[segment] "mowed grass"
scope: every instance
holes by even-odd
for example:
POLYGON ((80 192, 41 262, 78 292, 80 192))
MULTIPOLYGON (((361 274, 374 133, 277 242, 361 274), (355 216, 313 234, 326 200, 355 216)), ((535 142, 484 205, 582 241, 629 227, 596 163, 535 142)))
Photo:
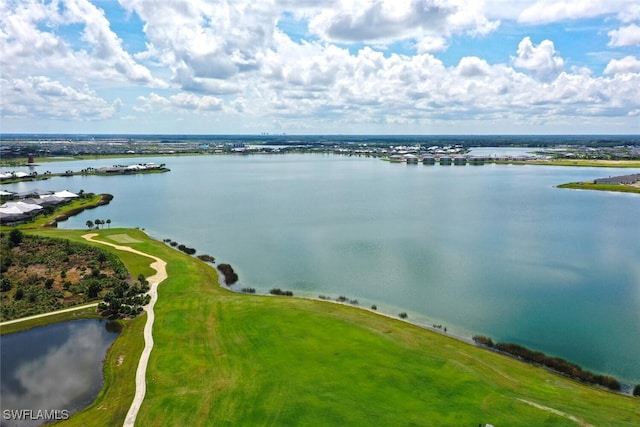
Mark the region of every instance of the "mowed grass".
MULTIPOLYGON (((640 400, 577 383, 546 371, 398 320, 348 306, 295 298, 235 294, 218 287, 216 271, 209 265, 179 252, 162 243, 148 239, 138 230, 100 230, 101 239, 107 240, 110 233, 126 233, 142 243, 131 243, 132 247, 155 255, 168 261, 169 278, 160 284, 154 328, 154 345, 147 373, 147 393, 137 420, 138 426, 261 425, 400 425, 475 426, 482 422, 499 425, 554 426, 558 425, 635 426, 640 419, 640 400)), ((114 394, 112 382, 121 380, 120 394, 133 397, 133 370, 107 374, 107 389, 93 406, 62 425, 121 425, 130 401, 114 394)), ((109 352, 108 364, 123 350, 133 355, 142 344, 141 318, 131 323, 130 331, 139 330, 139 338, 124 340, 120 337, 109 352), (116 351, 116 344, 125 348, 116 351)))
POLYGON ((526 160, 525 164, 557 166, 570 166, 593 167, 602 167, 625 168, 636 168, 640 167, 640 160, 616 160, 594 159, 542 159, 540 160, 526 160))
POLYGON ((608 191, 613 192, 618 192, 633 193, 640 194, 640 186, 627 185, 621 184, 599 184, 591 182, 574 182, 556 186, 559 188, 587 190, 608 191))

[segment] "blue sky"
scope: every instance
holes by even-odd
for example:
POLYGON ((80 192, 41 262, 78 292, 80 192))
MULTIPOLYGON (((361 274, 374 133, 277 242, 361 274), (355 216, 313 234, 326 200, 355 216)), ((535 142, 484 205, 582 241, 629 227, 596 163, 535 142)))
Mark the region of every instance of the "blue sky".
POLYGON ((640 134, 640 4, 635 0, 325 0, 254 0, 250 1, 188 0, 0 0, 0 33, 1 133, 172 133, 229 134, 283 133, 294 134, 589 134, 640 134))

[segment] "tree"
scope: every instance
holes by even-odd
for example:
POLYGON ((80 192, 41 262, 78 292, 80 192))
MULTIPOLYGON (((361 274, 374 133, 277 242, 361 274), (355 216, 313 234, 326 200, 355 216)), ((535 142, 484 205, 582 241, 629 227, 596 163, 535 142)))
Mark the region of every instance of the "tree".
POLYGON ((639 384, 635 386, 633 392, 633 396, 635 396, 640 397, 640 384, 639 384))
POLYGON ((110 229, 111 219, 108 219, 107 218, 106 223, 108 225, 108 229, 109 227, 110 229))
POLYGON ((102 287, 99 281, 91 281, 88 286, 87 289, 87 299, 93 299, 97 297, 102 287))
POLYGON ((93 221, 89 220, 86 221, 86 226, 90 229, 91 229, 95 226, 94 225, 93 221))
POLYGON ((11 290, 12 286, 12 282, 7 278, 2 278, 0 281, 0 290, 1 292, 5 292, 11 290))
POLYGON ((101 221, 103 220, 98 219, 97 218, 94 222, 96 226, 96 228, 100 229, 98 228, 100 228, 100 224, 104 223, 101 221))
POLYGON ((23 238, 23 233, 18 229, 14 229, 10 232, 9 236, 9 239, 10 247, 15 247, 19 246, 22 242, 23 238))

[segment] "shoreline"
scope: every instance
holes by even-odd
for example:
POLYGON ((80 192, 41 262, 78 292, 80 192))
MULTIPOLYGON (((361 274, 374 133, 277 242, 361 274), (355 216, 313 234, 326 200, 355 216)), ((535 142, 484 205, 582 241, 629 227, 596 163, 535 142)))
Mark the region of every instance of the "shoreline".
MULTIPOLYGON (((475 342, 472 338, 480 333, 474 334, 468 330, 466 334, 457 331, 454 324, 452 329, 448 325, 439 324, 436 326, 433 324, 429 324, 430 317, 416 313, 418 318, 423 317, 423 322, 411 320, 411 317, 403 318, 396 314, 396 315, 368 307, 366 305, 352 304, 347 301, 340 301, 333 299, 302 295, 295 294, 291 296, 281 295, 274 295, 267 292, 263 293, 251 293, 243 292, 239 289, 234 289, 233 286, 240 286, 244 288, 250 288, 251 286, 247 284, 237 284, 227 285, 224 281, 224 276, 217 270, 217 262, 211 263, 200 260, 215 270, 218 277, 217 283, 218 287, 231 292, 248 296, 273 297, 295 298, 305 300, 321 302, 326 302, 348 307, 379 315, 392 320, 401 321, 407 324, 444 336, 450 337, 460 342, 512 358, 533 366, 538 366, 550 372, 586 385, 600 388, 613 393, 624 395, 631 395, 636 380, 623 379, 619 380, 622 385, 622 391, 617 391, 605 388, 595 384, 583 382, 565 375, 559 372, 541 365, 521 359, 516 356, 475 342)), ((611 376, 617 379, 615 376, 597 370, 595 374, 611 376)), ((149 236, 151 238, 161 243, 167 244, 160 238, 149 236)), ((180 252, 177 248, 167 245, 170 248, 180 252)), ((191 257, 197 259, 197 255, 188 255, 191 257)), ((396 307, 402 312, 402 308, 396 307)), ((377 302, 372 303, 377 306, 377 302)), ((304 291, 310 293, 314 292, 304 291)))
MULTIPOLYGON (((473 336, 465 335, 453 331, 447 327, 429 325, 416 322, 387 313, 362 306, 334 300, 307 296, 289 296, 255 293, 248 293, 237 291, 222 283, 217 283, 221 288, 235 293, 250 296, 281 298, 293 298, 303 300, 327 303, 330 303, 378 315, 388 319, 402 322, 439 335, 449 337, 459 342, 516 360, 531 366, 542 368, 548 372, 590 387, 594 387, 608 392, 620 395, 633 397, 632 393, 634 386, 634 380, 620 380, 621 390, 614 390, 594 383, 584 382, 548 367, 544 365, 523 359, 513 354, 484 345, 478 343, 473 340, 473 336)), ((597 371, 596 375, 606 375, 597 371)))
MULTIPOLYGON (((385 331, 387 327, 393 329, 401 328, 412 334, 421 334, 418 330, 423 330, 429 332, 437 332, 437 331, 425 325, 417 324, 413 322, 406 319, 401 319, 396 316, 375 310, 371 310, 366 306, 358 306, 350 304, 346 304, 339 301, 327 300, 323 300, 319 298, 299 296, 294 297, 299 300, 318 301, 322 301, 326 302, 329 301, 335 304, 346 306, 343 310, 336 310, 329 308, 322 308, 321 309, 322 305, 318 305, 316 309, 310 309, 314 304, 308 306, 299 302, 297 303, 293 302, 292 306, 307 307, 314 312, 322 313, 336 320, 343 321, 347 320, 347 323, 352 323, 356 326, 363 325, 379 325, 375 328, 381 327, 380 331, 385 331), (377 321, 372 318, 368 316, 364 311, 375 311, 375 312, 380 315, 384 317, 379 319, 385 318, 391 320, 404 320, 404 325, 410 325, 412 328, 402 327, 400 323, 395 325, 397 326, 392 326, 393 322, 387 326, 387 320, 384 321, 380 320, 377 321), (364 310, 359 312, 352 311, 347 307, 358 308, 364 310), (365 320, 369 317, 370 320, 365 320), (362 319, 362 324, 361 321, 357 319, 362 319), (413 330, 413 332, 409 331, 413 330)), ((439 347, 444 348, 442 347, 458 346, 453 342, 461 342, 461 346, 465 344, 472 344, 472 347, 460 347, 460 351, 464 353, 474 354, 475 351, 474 346, 477 350, 479 346, 483 350, 488 350, 474 343, 467 342, 469 341, 467 340, 457 338, 454 333, 450 334, 449 333, 445 334, 442 333, 433 335, 433 338, 427 340, 430 341, 439 342, 440 343, 439 347), (455 340, 450 342, 450 344, 442 345, 447 342, 439 338, 435 338, 437 336, 441 336, 443 335, 448 335, 455 340)), ((579 385, 586 387, 597 392, 597 390, 604 392, 608 392, 607 394, 615 395, 619 396, 628 397, 628 393, 611 392, 605 389, 588 384, 579 382, 572 380, 571 384, 575 383, 577 388, 578 384, 579 385)), ((91 419, 87 417, 96 417, 96 408, 95 403, 87 409, 93 408, 92 411, 87 412, 83 413, 78 413, 79 418, 73 417, 78 421, 73 421, 70 425, 80 425, 81 421, 85 419, 91 419)), ((162 252, 155 250, 146 252, 150 253, 161 256, 165 259, 169 259, 173 260, 174 256, 169 254, 169 252, 175 252, 173 251, 169 251, 165 252, 162 249, 162 252), (165 254, 164 256, 161 254, 165 254)), ((184 260, 185 263, 198 263, 193 259, 197 257, 192 256, 183 258, 181 253, 180 256, 175 256, 175 261, 184 260), (190 262, 185 260, 190 259, 190 262)), ((117 360, 122 357, 123 354, 128 354, 125 350, 119 350, 109 356, 113 359, 113 364, 117 360)), ((276 303, 271 303, 265 300, 265 305, 269 307, 287 307, 290 305, 284 300, 279 300, 285 303, 284 304, 276 303)), ((557 377, 558 378, 554 381, 563 382, 570 379, 555 372, 549 370, 545 370, 557 377)), ((535 398, 527 397, 527 394, 519 396, 533 402, 544 404, 544 400, 534 397, 535 398)), ((240 292, 236 292, 230 289, 226 286, 219 286, 214 286, 224 292, 222 294, 229 292, 237 295, 240 292)), ((216 274, 217 279, 216 282, 202 282, 200 286, 205 287, 205 288, 215 284, 219 279, 220 275, 216 274)), ((157 244, 166 247, 161 240, 153 238, 149 236, 145 234, 150 240, 154 240, 157 244)), ((216 269, 211 264, 203 262, 201 265, 205 265, 209 268, 202 268, 203 272, 211 268, 216 269)), ((257 304, 254 299, 254 303, 248 302, 251 300, 245 300, 243 296, 238 302, 242 303, 243 300, 247 302, 249 306, 257 304)), ((141 333, 143 324, 138 321, 134 319, 140 327, 140 331, 141 333)), ((126 364, 133 360, 128 357, 124 359, 126 364)), ((518 359, 510 356, 503 359, 516 360, 518 359)), ((531 366, 533 364, 524 362, 524 364, 517 364, 522 366, 527 365, 531 366)), ((140 333, 136 332, 137 337, 138 336, 137 340, 141 341, 140 333)), ((148 420, 148 413, 143 416, 144 420, 148 420)), ((493 359, 490 359, 494 356, 487 356, 487 361, 493 359)), ((496 359, 496 363, 500 364, 504 363, 496 359)), ((492 353, 495 354, 495 351, 491 351, 486 354, 492 353)), ((120 340, 116 340, 115 344, 118 344, 120 340)), ((220 298, 213 293, 216 299, 220 298)), ((522 383, 523 386, 530 383, 522 383)), ((505 360, 506 365, 510 365, 510 361, 508 364, 505 360)), ((564 412, 573 413, 572 411, 566 411, 564 412)), ((556 406, 552 405, 546 404, 546 406, 556 406)), ((235 297, 230 297, 235 301, 235 297)), ((485 356, 481 356, 483 361, 485 356)), ((260 296, 270 296, 268 295, 259 295, 260 296)), ((136 365, 137 363, 137 356, 136 358, 136 365)), ((497 373, 501 376, 500 372, 497 373)), ((120 229, 118 232, 122 232, 120 229)), ((179 254, 179 250, 176 254, 179 254)), ((224 298, 230 298, 226 297, 222 296, 224 298)), ((483 355, 486 352, 482 352, 483 355)), ((484 372, 483 370, 478 372, 484 372)), ((101 410, 98 408, 98 412, 101 410)), ((168 302, 170 300, 165 300, 168 302)), ((133 371, 131 377, 133 376, 133 371)), ((225 355, 219 356, 222 357, 225 355)), ((521 368, 517 368, 518 370, 521 368)), ((124 412, 122 415, 124 416, 124 412)), ((141 345, 142 348, 142 342, 141 345)), ((145 402, 146 405, 146 399, 145 402)))

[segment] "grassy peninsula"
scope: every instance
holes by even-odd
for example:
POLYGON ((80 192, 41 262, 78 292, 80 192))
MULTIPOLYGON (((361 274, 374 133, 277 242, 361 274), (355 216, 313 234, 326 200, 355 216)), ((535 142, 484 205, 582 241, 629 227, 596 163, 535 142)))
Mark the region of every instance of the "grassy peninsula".
POLYGON ((640 194, 640 186, 627 185, 619 184, 605 184, 595 183, 591 181, 585 182, 576 182, 563 184, 556 186, 559 188, 571 189, 588 190, 606 191, 615 192, 620 192, 640 194))
MULTIPOLYGON (((124 244, 166 260, 169 277, 159 286, 159 299, 155 307, 154 346, 147 373, 147 394, 137 419, 137 425, 382 425, 477 425, 482 422, 497 425, 617 425, 635 425, 640 417, 640 400, 587 386, 524 363, 396 319, 392 319, 349 306, 303 299, 236 294, 218 286, 217 272, 212 266, 152 239, 137 229, 98 230, 100 240, 124 244)), ((135 366, 142 347, 143 316, 124 323, 123 332, 110 349, 105 362, 105 387, 92 406, 59 425, 121 425, 133 395, 135 366)), ((148 258, 107 248, 122 257, 132 275, 148 274, 148 258)), ((71 231, 44 229, 36 233, 80 241, 84 230, 71 231)))

